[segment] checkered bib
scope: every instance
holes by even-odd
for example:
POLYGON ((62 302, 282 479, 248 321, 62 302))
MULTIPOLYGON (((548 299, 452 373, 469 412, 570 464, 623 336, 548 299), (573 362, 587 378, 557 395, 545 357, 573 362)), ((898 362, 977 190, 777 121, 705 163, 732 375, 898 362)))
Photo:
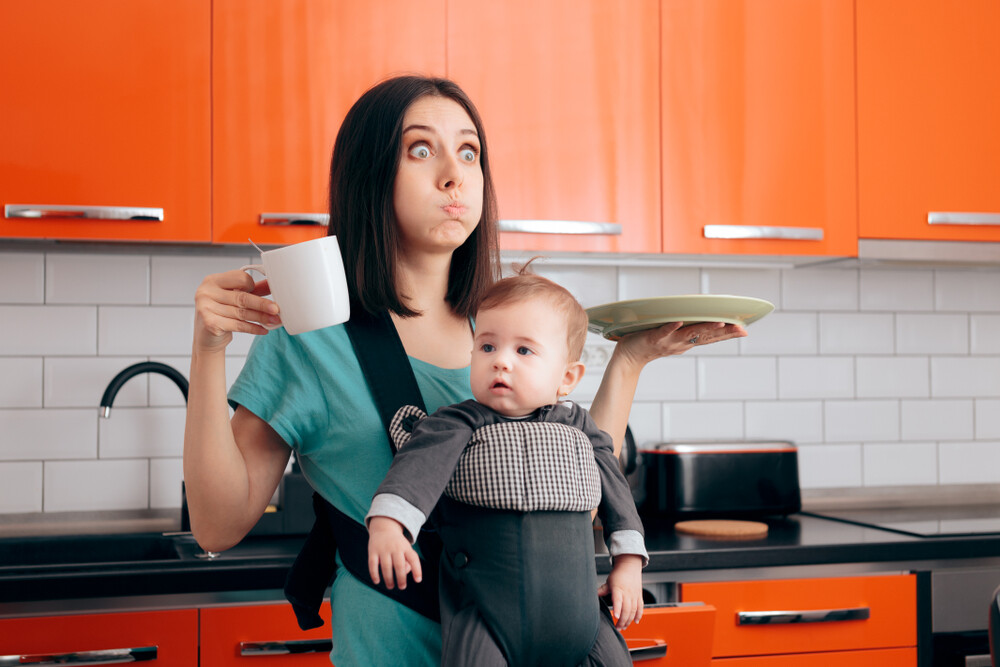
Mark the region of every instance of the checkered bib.
MULTIPOLYGON (((588 511, 597 507, 601 497, 601 485, 592 444, 583 432, 565 424, 531 421, 510 421, 485 426, 474 432, 472 439, 463 451, 444 493, 450 498, 470 505, 523 512, 544 510, 561 511, 588 511)), ((407 405, 397 413, 390 426, 390 433, 398 448, 403 447, 415 422, 426 415, 417 408, 407 405)))

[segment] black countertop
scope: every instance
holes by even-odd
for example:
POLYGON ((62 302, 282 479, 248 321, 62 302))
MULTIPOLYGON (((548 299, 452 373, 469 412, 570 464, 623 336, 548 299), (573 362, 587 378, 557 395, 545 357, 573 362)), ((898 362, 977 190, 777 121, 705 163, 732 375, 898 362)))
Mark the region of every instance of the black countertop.
MULTIPOLYGON (((279 592, 304 536, 247 537, 242 543, 213 559, 203 558, 204 554, 189 535, 138 534, 126 536, 0 539, 0 617, 32 612, 30 602, 234 592, 253 590, 279 592), (30 563, 31 549, 46 538, 51 541, 47 564, 30 563), (121 541, 105 552, 117 555, 112 558, 100 555, 110 539, 121 541), (131 556, 127 547, 135 541, 144 547, 131 556), (88 559, 87 548, 97 548, 88 559)), ((656 576, 714 570, 845 564, 909 564, 925 561, 974 562, 970 559, 1000 559, 1000 534, 955 537, 921 538, 799 513, 790 517, 768 519, 769 535, 758 539, 727 539, 701 538, 675 533, 671 524, 647 521, 646 541, 651 560, 645 574, 656 576)), ((597 553, 598 572, 605 573, 610 569, 607 553, 597 553)), ((604 551, 599 535, 595 535, 599 551, 604 551)))

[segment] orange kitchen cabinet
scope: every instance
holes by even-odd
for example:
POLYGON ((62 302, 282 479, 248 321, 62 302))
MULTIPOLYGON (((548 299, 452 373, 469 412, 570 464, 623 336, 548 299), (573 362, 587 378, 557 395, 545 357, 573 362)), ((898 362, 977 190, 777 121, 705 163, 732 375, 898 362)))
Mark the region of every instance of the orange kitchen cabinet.
POLYGON ((641 621, 630 625, 622 634, 631 649, 663 642, 667 647, 666 655, 661 658, 647 661, 640 658, 634 659, 637 665, 648 666, 661 665, 665 667, 709 667, 711 662, 716 610, 708 605, 697 604, 693 605, 650 605, 645 607, 641 621))
POLYGON ((198 610, 186 610, 31 617, 0 620, 0 656, 20 656, 23 664, 72 664, 83 663, 82 658, 72 662, 66 654, 98 652, 105 652, 107 662, 97 662, 97 655, 79 656, 92 658, 87 664, 110 664, 114 662, 132 662, 128 658, 130 650, 137 661, 155 659, 157 665, 168 667, 188 667, 198 664, 198 610), (50 656, 49 661, 44 663, 39 656, 50 656))
POLYGON ((799 654, 832 651, 899 648, 916 650, 916 583, 914 575, 886 575, 881 576, 717 582, 681 584, 682 601, 701 601, 716 608, 713 656, 717 658, 758 655, 799 654), (805 621, 826 618, 818 622, 805 622, 796 616, 801 613, 805 621))
POLYGON ((329 166, 336 134, 347 110, 364 91, 389 75, 403 73, 445 75, 445 0, 381 0, 377 2, 331 2, 327 0, 214 0, 212 58, 213 242, 246 244, 249 237, 259 244, 286 244, 324 235, 328 206, 329 166))
POLYGON ((1000 99, 1000 86, 996 86, 996 74, 1000 66, 1000 4, 993 0, 967 0, 956 4, 931 0, 857 0, 859 226, 861 238, 978 241, 1000 241, 1000 99))
POLYGON ((712 661, 712 667, 843 667, 847 665, 854 667, 915 667, 917 663, 917 652, 915 648, 905 649, 886 649, 805 654, 780 655, 776 656, 760 656, 741 658, 720 658, 712 661))
POLYGON ((660 252, 659 109, 659 59, 658 0, 554 0, 540 3, 534 0, 448 0, 448 74, 467 91, 483 117, 504 230, 516 227, 532 231, 501 233, 500 245, 503 250, 660 252))
POLYGON ((210 93, 210 3, 200 0, 87 0, 38 0, 0 3, 0 22, 5 28, 0 45, 0 175, 0 202, 5 208, 0 220, 0 237, 149 241, 210 241, 210 199, 211 122, 210 93))
POLYGON ((292 609, 285 601, 273 604, 204 608, 200 610, 201 652, 201 665, 216 667, 256 665, 267 667, 286 665, 302 667, 310 665, 329 666, 331 645, 330 634, 330 607, 324 603, 320 613, 325 625, 308 631, 302 631, 298 626, 292 609))
POLYGON ((853 2, 842 0, 664 0, 661 8, 662 75, 663 251, 670 253, 833 256, 857 256, 857 192, 853 2))

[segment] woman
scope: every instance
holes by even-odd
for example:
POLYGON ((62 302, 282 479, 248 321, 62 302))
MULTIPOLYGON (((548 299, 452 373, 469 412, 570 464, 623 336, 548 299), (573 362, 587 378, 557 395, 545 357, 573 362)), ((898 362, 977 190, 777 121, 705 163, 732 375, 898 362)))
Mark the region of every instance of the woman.
MULTIPOLYGON (((339 237, 352 298, 370 313, 389 312, 408 356, 428 411, 470 398, 469 372, 472 344, 470 318, 485 287, 498 277, 496 208, 483 126, 472 103, 454 83, 439 79, 400 77, 383 82, 364 94, 349 112, 337 136, 331 168, 331 233, 339 237)), ((353 519, 362 523, 374 492, 390 466, 391 456, 386 434, 343 325, 291 337, 282 328, 269 333, 261 324, 281 321, 276 306, 266 299, 266 281, 256 283, 242 270, 208 276, 198 288, 184 455, 184 473, 193 532, 201 547, 218 552, 238 543, 258 520, 277 487, 293 448, 309 482, 325 499, 353 519), (224 374, 225 349, 236 331, 259 335, 229 398, 239 405, 230 421, 224 374)), ((437 665, 440 660, 440 625, 373 590, 341 569, 331 587, 334 665, 437 665)), ((651 359, 688 350, 692 344, 746 335, 736 326, 697 325, 676 333, 677 324, 625 338, 617 347, 591 410, 596 422, 621 444, 640 369, 651 359)))

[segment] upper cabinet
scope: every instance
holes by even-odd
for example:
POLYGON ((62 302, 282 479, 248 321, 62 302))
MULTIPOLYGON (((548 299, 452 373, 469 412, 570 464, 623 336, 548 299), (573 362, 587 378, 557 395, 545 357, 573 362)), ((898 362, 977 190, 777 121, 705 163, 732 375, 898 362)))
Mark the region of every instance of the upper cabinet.
POLYGON ((524 230, 501 233, 500 248, 563 251, 659 252, 661 247, 659 163, 659 61, 658 0, 503 0, 448 0, 448 75, 465 89, 479 109, 486 128, 490 163, 499 201, 502 230, 524 230))
POLYGON ((662 105, 663 253, 855 256, 857 252, 857 216, 854 42, 854 4, 844 0, 665 0, 662 5, 662 105))
POLYGON ((328 211, 329 164, 339 124, 355 100, 369 87, 392 74, 409 73, 445 75, 445 0, 381 0, 377 2, 331 2, 327 0, 213 0, 213 149, 212 184, 213 241, 220 243, 284 244, 324 235, 328 211))
POLYGON ((5 27, 0 46, 0 182, 0 237, 153 241, 210 241, 210 173, 211 151, 210 82, 210 5, 203 0, 153 0, 142 2, 115 0, 37 0, 0 3, 0 23, 5 27))
POLYGON ((857 0, 858 115, 860 236, 870 238, 1000 241, 1000 87, 996 82, 1000 67, 1000 4, 994 0, 965 0, 958 2, 899 0, 857 0))

